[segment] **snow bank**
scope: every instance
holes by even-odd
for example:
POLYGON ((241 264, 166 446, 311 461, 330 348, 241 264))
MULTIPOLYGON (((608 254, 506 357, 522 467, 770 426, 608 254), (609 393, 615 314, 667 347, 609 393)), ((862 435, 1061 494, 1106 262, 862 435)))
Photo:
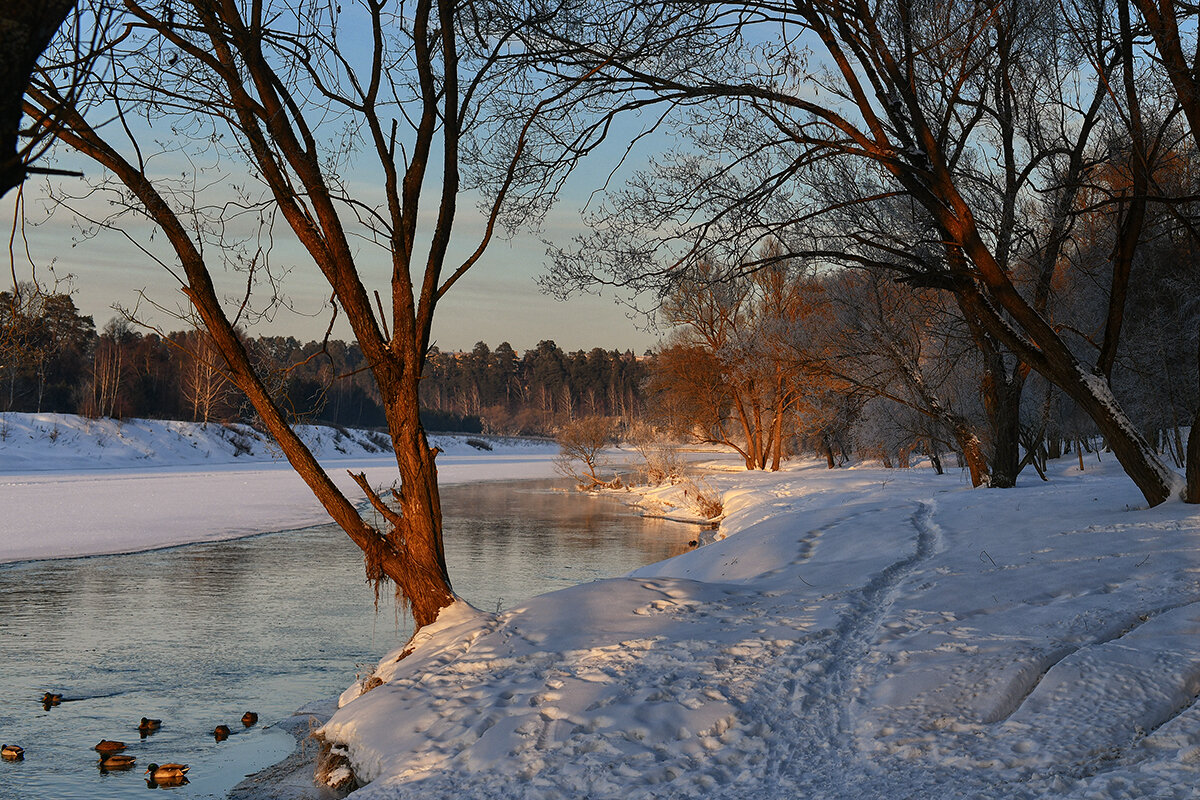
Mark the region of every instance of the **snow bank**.
MULTIPOLYGON (((240 465, 281 462, 284 456, 268 435, 244 424, 195 423, 165 420, 91 418, 62 414, 0 413, 0 473, 194 466, 240 465)), ((331 460, 379 456, 390 457, 390 439, 384 433, 327 426, 301 425, 294 429, 318 459, 331 460)), ((430 443, 448 454, 467 455, 489 452, 497 454, 541 454, 558 452, 553 442, 513 437, 458 434, 430 436, 430 443), (492 449, 478 447, 479 442, 492 449)))
MULTIPOLYGON (((69 415, 0 413, 0 562, 123 552, 225 539, 328 522, 327 514, 269 439, 248 426, 148 420, 93 420, 69 415)), ((434 436, 431 443, 444 449, 438 460, 440 482, 446 484, 480 480, 552 477, 556 446, 549 442, 479 436, 434 436), (468 439, 488 443, 490 451, 468 445, 468 439)), ((298 431, 333 479, 352 499, 363 496, 346 471, 365 471, 372 484, 388 486, 398 479, 394 458, 380 433, 301 425, 298 431)))
POLYGON ((1192 797, 1200 750, 1200 514, 1179 502, 1146 511, 1135 487, 1108 462, 1080 473, 1062 463, 1050 484, 1026 480, 1015 490, 969 490, 960 475, 937 477, 927 470, 826 470, 810 463, 776 475, 724 473, 707 479, 725 498, 724 540, 620 578, 587 584, 535 598, 523 606, 495 615, 456 605, 421 633, 410 655, 385 655, 366 686, 352 687, 321 735, 348 751, 355 774, 370 783, 352 795, 357 800, 452 797, 492 798, 923 797, 1192 797))

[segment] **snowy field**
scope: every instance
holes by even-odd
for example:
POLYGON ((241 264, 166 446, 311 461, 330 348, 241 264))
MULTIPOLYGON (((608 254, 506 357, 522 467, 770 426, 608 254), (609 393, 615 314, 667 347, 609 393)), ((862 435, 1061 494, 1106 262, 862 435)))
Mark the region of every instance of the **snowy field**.
MULTIPOLYGON (((327 514, 274 446, 250 427, 149 420, 91 420, 71 415, 0 413, 0 562, 115 553, 225 539, 328 522, 327 514)), ((485 480, 553 477, 552 456, 558 451, 553 443, 473 437, 491 443, 492 452, 476 450, 462 437, 431 437, 431 442, 444 450, 437 460, 442 484, 485 480)), ((387 440, 356 431, 304 426, 299 431, 334 481, 353 499, 363 497, 346 470, 364 471, 372 484, 390 486, 398 477, 393 454, 383 449, 387 440)))
MULTIPOLYGON (((1191 798, 1200 774, 1200 509, 1174 501, 1149 510, 1110 456, 1089 456, 1083 475, 1069 458, 1052 464, 1050 484, 1028 474, 1016 490, 970 490, 962 475, 868 467, 830 471, 808 462, 775 474, 748 474, 725 461, 700 483, 724 498, 723 540, 627 576, 565 589, 496 615, 457 605, 420 633, 408 658, 382 657, 368 693, 353 685, 323 732, 367 783, 353 798, 783 798, 1191 798)), ((117 423, 10 413, 0 442, 0 560, 109 552, 218 538, 324 521, 303 484, 245 431, 157 422, 117 423)), ((552 446, 499 445, 489 454, 450 439, 438 461, 443 481, 550 476, 552 446)), ((390 483, 395 467, 360 434, 305 431, 334 477, 364 467, 374 483, 390 483)), ((691 514, 681 487, 641 498, 651 513, 691 514)))
POLYGON ((324 731, 368 784, 351 796, 357 800, 392 798, 1190 798, 1198 795, 1200 747, 1200 509, 1175 502, 1146 511, 1136 490, 1107 455, 1101 465, 1092 456, 1083 475, 1064 458, 1045 485, 1032 475, 1015 490, 970 490, 959 475, 935 476, 930 470, 828 469, 809 463, 775 475, 728 472, 707 479, 725 496, 724 540, 628 576, 558 591, 496 616, 458 605, 418 635, 415 652, 400 662, 395 652, 382 659, 374 675, 384 682, 363 695, 352 686, 324 731))

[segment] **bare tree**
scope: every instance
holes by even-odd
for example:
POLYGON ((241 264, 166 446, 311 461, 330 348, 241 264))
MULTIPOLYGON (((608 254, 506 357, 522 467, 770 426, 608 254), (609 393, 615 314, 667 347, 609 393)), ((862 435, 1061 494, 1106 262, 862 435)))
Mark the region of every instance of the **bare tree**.
POLYGON ((829 293, 835 321, 826 335, 829 341, 823 369, 844 381, 854 392, 869 398, 887 399, 927 416, 951 434, 957 451, 963 455, 974 487, 990 483, 989 468, 977 424, 970 414, 956 406, 955 384, 960 382, 963 365, 972 349, 967 332, 946 312, 935 292, 897 285, 874 272, 841 275, 830 281, 829 293))
POLYGON ((738 451, 748 469, 780 469, 785 419, 797 400, 797 371, 785 341, 805 310, 800 277, 780 266, 761 270, 752 277, 722 275, 720 270, 702 263, 688 280, 678 281, 658 313, 664 322, 680 327, 672 348, 663 351, 654 372, 659 394, 675 394, 686 399, 703 441, 728 445, 738 451))
POLYGON ((601 465, 601 459, 604 450, 612 446, 614 442, 612 419, 600 416, 585 416, 571 420, 561 426, 555 436, 561 451, 554 465, 560 474, 575 480, 580 490, 589 490, 612 485, 612 481, 606 481, 596 474, 601 465))
MULTIPOLYGON (((247 398, 294 468, 365 555, 367 578, 374 583, 391 580, 420 628, 454 600, 446 565, 435 459, 418 416, 418 388, 438 304, 479 260, 498 232, 538 221, 567 171, 606 131, 574 128, 565 115, 580 104, 578 75, 551 82, 530 72, 537 43, 526 36, 533 24, 552 25, 551 14, 494 2, 388 1, 183 0, 165 5, 129 0, 117 9, 95 0, 92 20, 109 34, 101 47, 107 66, 76 101, 61 91, 51 57, 27 94, 27 114, 43 119, 61 143, 103 166, 107 189, 126 215, 149 219, 172 246, 174 264, 166 264, 223 358, 229 379, 247 398), (377 527, 363 518, 291 429, 236 332, 249 297, 225 299, 213 276, 223 259, 246 269, 248 287, 265 278, 276 220, 298 241, 354 332, 381 393, 401 481, 395 508, 376 492, 362 473, 352 476, 386 525, 377 527), (234 197, 209 201, 195 192, 196 175, 175 181, 146 150, 153 136, 137 118, 167 125, 208 161, 234 197), (480 201, 481 227, 470 231, 458 222, 463 198, 480 201), (371 265, 384 276, 388 300, 369 287, 371 265), (236 234, 243 221, 259 233, 236 234)), ((99 220, 100 227, 120 227, 126 216, 99 220)))
MULTIPOLYGON (((1195 5, 1174 0, 1134 0, 1133 4, 1143 17, 1157 52, 1157 60, 1162 66, 1173 89, 1197 149, 1200 150, 1200 41, 1195 35, 1196 25, 1200 15, 1195 5)), ((1187 442, 1185 502, 1200 503, 1200 436, 1196 433, 1200 428, 1200 405, 1197 405, 1187 442)), ((1189 220, 1185 225, 1195 241, 1200 242, 1200 233, 1189 220)), ((1196 359, 1200 364, 1200 350, 1196 359)))
POLYGON ((232 387, 224 370, 220 352, 214 345, 212 339, 205 331, 195 330, 185 337, 180 337, 186 355, 181 370, 181 386, 184 400, 191 406, 193 420, 205 423, 212 421, 216 413, 222 406, 230 393, 232 387))
MULTIPOLYGON (((1096 106, 1106 104, 1134 114, 1122 83, 1129 78, 1131 54, 1120 47, 1119 3, 1090 5, 1073 20, 1051 2, 962 2, 916 5, 900 0, 809 0, 789 5, 761 2, 687 5, 697 11, 687 20, 672 15, 673 4, 662 14, 676 20, 673 57, 648 58, 643 49, 628 50, 596 25, 588 43, 576 36, 576 60, 654 94, 659 104, 684 110, 702 154, 677 151, 652 175, 641 177, 619 205, 636 219, 605 223, 576 250, 559 253, 556 265, 562 286, 595 280, 598 261, 612 283, 627 284, 648 273, 662 273, 663 255, 654 245, 667 244, 667 270, 706 260, 754 267, 753 249, 770 236, 787 242, 790 255, 843 260, 845 250, 828 252, 803 238, 806 231, 839 203, 805 190, 805 179, 814 166, 840 159, 860 160, 877 178, 879 191, 855 202, 902 196, 927 215, 942 251, 936 259, 914 259, 902 250, 870 264, 885 264, 914 284, 951 292, 971 325, 1058 386, 1092 418, 1122 465, 1152 505, 1168 499, 1178 480, 1124 413, 1109 384, 1106 358, 1119 340, 1129 262, 1123 250, 1110 259, 1108 337, 1096 360, 1084 360, 1045 315, 1038 292, 1051 287, 1057 258, 1047 259, 1051 269, 1027 284, 996 231, 1038 197, 1060 198, 1070 160, 1093 145, 1096 106), (1082 137, 1082 146, 1038 146, 1036 123, 1005 136, 1002 126, 1043 119, 1007 89, 1020 71, 1035 72, 1033 102, 1055 94, 1060 100, 1047 107, 1060 129, 1082 137), (975 174, 998 156, 1013 168, 1001 170, 1001 198, 975 174), (994 230, 984 224, 993 208, 1001 208, 994 230), (704 44, 696 64, 681 63, 704 44)), ((611 30, 624 31, 614 18, 635 25, 644 5, 633 1, 606 9, 611 30)), ((1122 241, 1136 245, 1138 225, 1127 212, 1122 241)))

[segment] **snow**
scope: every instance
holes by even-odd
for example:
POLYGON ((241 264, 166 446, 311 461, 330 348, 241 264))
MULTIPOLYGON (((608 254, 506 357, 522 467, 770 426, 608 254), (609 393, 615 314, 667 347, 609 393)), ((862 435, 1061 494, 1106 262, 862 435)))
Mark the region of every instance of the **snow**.
MULTIPOLYGON (((328 522, 327 514, 274 446, 264 436, 248 426, 141 420, 88 419, 71 415, 0 413, 0 562, 116 553, 225 539, 328 522)), ((444 450, 437 460, 442 485, 480 480, 552 477, 556 446, 549 442, 476 436, 433 436, 430 443, 444 450), (489 442, 493 451, 480 451, 466 443, 467 438, 489 442)), ((399 476, 385 436, 315 426, 297 428, 334 481, 353 499, 363 497, 346 470, 365 471, 372 484, 390 486, 399 476)))
MULTIPOLYGON (((1110 455, 1080 472, 1073 458, 1052 462, 1049 484, 1027 475, 1014 490, 969 489, 964 475, 866 467, 833 470, 805 461, 776 474, 740 472, 732 460, 716 463, 694 485, 721 496, 725 510, 715 542, 631 574, 537 597, 496 615, 457 602, 402 650, 386 654, 364 682, 348 688, 322 732, 365 786, 351 795, 356 800, 412 798, 845 798, 1187 798, 1200 773, 1200 509, 1174 500, 1150 509, 1110 455)), ((0 450, 0 558, 51 557, 228 535, 322 520, 306 489, 262 447, 234 457, 226 433, 141 421, 118 425, 59 417, 8 415, 0 450)), ((443 481, 549 474, 553 446, 500 445, 490 454, 447 440, 438 464, 443 481)), ((389 457, 368 453, 355 433, 322 458, 338 480, 349 464, 379 483, 389 482, 389 457)), ((624 495, 654 513, 696 518, 683 485, 624 495)), ((305 432, 333 443, 333 431, 305 432)))
MULTIPOLYGON (((962 476, 936 476, 929 470, 829 469, 807 462, 775 475, 716 471, 705 479, 726 502, 719 541, 629 575, 554 592, 497 615, 456 604, 410 643, 411 654, 390 653, 379 662, 370 691, 351 686, 321 735, 346 748, 362 787, 354 800, 441 797, 503 798, 910 797, 1100 798, 1193 796, 1200 754, 1200 513, 1177 501, 1150 510, 1110 457, 1082 474, 1063 459, 1047 485, 1033 477, 1012 490, 968 490, 962 476)), ((651 492, 645 503, 660 511, 683 498, 680 487, 651 492)))

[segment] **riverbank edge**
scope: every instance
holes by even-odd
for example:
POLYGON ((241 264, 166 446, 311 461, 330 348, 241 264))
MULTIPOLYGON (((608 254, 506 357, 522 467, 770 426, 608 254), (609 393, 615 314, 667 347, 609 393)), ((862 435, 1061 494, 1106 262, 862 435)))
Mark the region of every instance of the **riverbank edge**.
MULTIPOLYGON (((308 704, 294 712, 293 716, 273 724, 296 739, 296 749, 286 758, 249 775, 229 792, 226 800, 339 800, 346 795, 317 782, 315 778, 321 746, 312 735, 330 719, 339 708, 339 698, 335 697, 308 704)), ((620 490, 600 490, 595 496, 613 500, 625 506, 632 514, 703 527, 693 546, 709 544, 725 537, 720 530, 720 519, 704 518, 695 506, 695 496, 689 497, 686 491, 694 486, 689 478, 673 483, 627 485, 620 490)), ((728 470, 715 456, 726 455, 707 451, 698 451, 691 478, 700 478, 728 470)))
POLYGON ((320 701, 310 703, 295 711, 292 716, 279 721, 271 726, 291 735, 295 738, 295 750, 284 759, 247 776, 230 790, 226 800, 335 800, 343 796, 313 781, 320 746, 312 734, 328 721, 337 708, 338 697, 331 697, 320 701))

